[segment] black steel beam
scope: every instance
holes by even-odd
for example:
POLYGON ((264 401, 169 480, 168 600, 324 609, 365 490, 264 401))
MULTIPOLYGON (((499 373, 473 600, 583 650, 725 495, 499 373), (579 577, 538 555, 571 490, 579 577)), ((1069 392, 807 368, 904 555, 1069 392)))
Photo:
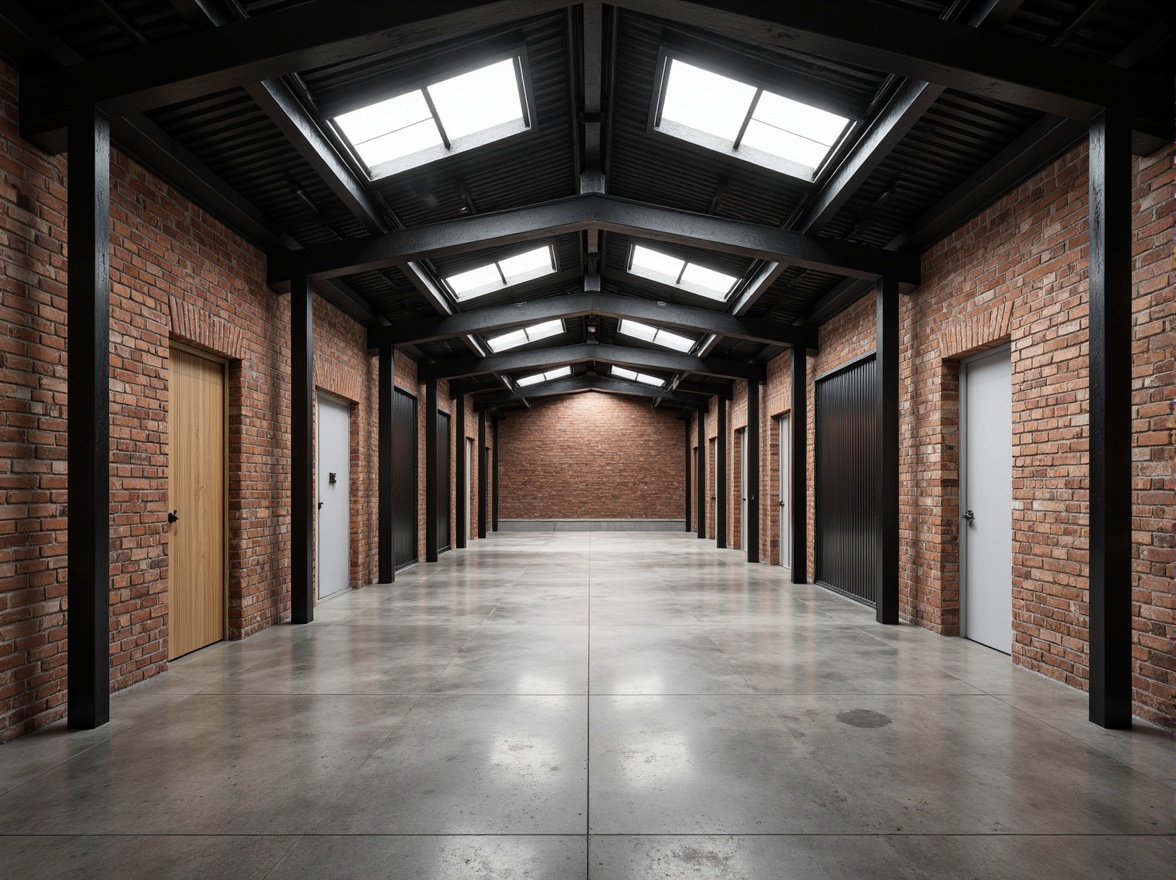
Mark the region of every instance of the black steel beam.
POLYGON ((1090 230, 1089 272, 1090 286, 1090 542, 1089 555, 1090 721, 1105 728, 1126 729, 1132 724, 1131 619, 1132 566, 1131 561, 1131 494, 1132 220, 1132 166, 1128 120, 1110 111, 1096 117, 1090 128, 1089 222, 1090 230))
POLYGON ((604 392, 662 400, 687 406, 706 406, 707 399, 705 395, 679 391, 671 391, 636 382, 631 382, 605 377, 578 376, 535 385, 510 391, 483 392, 475 395, 475 408, 479 411, 487 411, 512 403, 555 396, 592 391, 604 392))
POLYGON ((426 526, 426 562, 434 562, 438 560, 441 537, 438 533, 438 524, 437 520, 439 480, 438 442, 438 392, 436 379, 428 379, 426 383, 425 408, 425 460, 426 484, 425 488, 426 500, 425 506, 426 526))
POLYGON ((478 511, 478 539, 485 539, 487 534, 487 492, 488 476, 487 472, 488 458, 486 444, 487 438, 486 426, 487 414, 481 411, 478 415, 478 511))
POLYGON ((418 344, 460 337, 472 333, 486 333, 553 320, 564 320, 590 315, 639 321, 662 327, 778 345, 800 345, 816 350, 819 334, 814 327, 798 327, 773 321, 742 318, 724 312, 698 307, 605 293, 578 293, 478 309, 449 315, 406 321, 369 333, 369 347, 377 350, 381 339, 388 339, 397 345, 418 344))
POLYGON ((465 398, 465 394, 459 394, 454 398, 455 416, 455 433, 454 454, 456 458, 455 465, 455 534, 456 538, 455 545, 456 549, 466 549, 468 542, 469 520, 468 501, 465 491, 466 475, 465 398))
POLYGON ((295 253, 271 253, 267 275, 270 285, 279 288, 296 272, 304 270, 316 278, 354 274, 381 268, 404 265, 412 261, 494 247, 504 247, 591 228, 792 265, 831 273, 871 279, 886 274, 909 286, 919 284, 919 255, 808 235, 764 225, 643 204, 596 193, 591 193, 542 204, 390 232, 382 235, 312 246, 295 253))
POLYGON ((596 343, 577 344, 503 353, 480 358, 446 361, 422 365, 418 372, 421 379, 447 379, 492 373, 509 373, 541 370, 584 362, 595 362, 677 373, 692 373, 738 379, 766 379, 766 366, 714 358, 700 358, 675 352, 596 343))
POLYGON ((567 7, 563 0, 504 0, 489 3, 466 0, 435 0, 429 4, 374 3, 369 0, 315 0, 271 13, 115 53, 66 69, 48 71, 21 82, 22 128, 27 136, 53 147, 57 131, 65 128, 69 108, 87 102, 103 106, 111 115, 150 110, 209 94, 384 51, 402 52, 450 39, 455 35, 567 7))
POLYGON ((747 485, 742 487, 747 499, 747 522, 743 524, 747 537, 745 541, 748 563, 758 563, 760 559, 760 501, 759 497, 761 432, 760 431, 760 391, 758 381, 747 381, 747 416, 748 422, 745 436, 747 463, 747 485))
POLYGON ((877 422, 878 486, 878 537, 881 568, 876 606, 876 618, 879 623, 896 625, 899 621, 899 522, 900 498, 899 473, 899 293, 895 280, 884 278, 878 280, 876 299, 876 344, 878 377, 877 422))
POLYGON ((394 348, 389 342, 380 346, 377 364, 378 374, 378 445, 377 452, 378 464, 377 485, 378 505, 377 528, 378 560, 378 579, 380 583, 392 583, 395 578, 394 539, 393 524, 395 519, 393 474, 394 460, 394 441, 393 414, 396 393, 394 384, 395 364, 394 348))
POLYGON ((1126 114, 1135 129, 1171 140, 1173 129, 1171 80, 1121 69, 1073 53, 1017 38, 866 0, 840 0, 824 3, 764 3, 759 0, 703 0, 617 0, 615 5, 748 42, 824 57, 968 92, 1084 122, 1105 106, 1126 114))
POLYGON ((110 439, 110 136, 108 120, 91 106, 77 109, 70 118, 68 161, 68 293, 67 462, 68 607, 67 612, 67 724, 73 729, 92 729, 108 723, 110 703, 110 439))
POLYGON ((715 532, 716 548, 727 549, 727 495, 728 489, 727 468, 727 401, 717 401, 717 429, 714 494, 715 502, 715 532))
POLYGON ((493 457, 493 492, 492 515, 492 529, 496 534, 499 530, 500 475, 500 433, 499 428, 500 418, 494 418, 492 424, 492 448, 491 453, 493 457))
MULTIPOLYGON (((705 479, 706 457, 707 452, 705 422, 705 412, 700 409, 697 414, 697 443, 698 447, 696 480, 697 538, 706 539, 705 506, 705 479)), ((719 400, 718 405, 722 406, 723 402, 719 400)))
POLYGON ((791 378, 790 439, 790 460, 791 470, 789 484, 792 519, 791 533, 792 555, 791 579, 794 584, 807 584, 808 545, 807 540, 808 517, 807 496, 808 488, 807 465, 808 451, 807 428, 808 393, 807 380, 807 354, 802 348, 792 348, 790 356, 791 378))
POLYGON ((311 623, 314 617, 313 590, 313 562, 315 510, 314 505, 314 377, 313 342, 313 290, 310 278, 303 277, 292 280, 290 296, 291 430, 291 526, 290 539, 291 561, 291 622, 295 624, 311 623))
POLYGON ((602 64, 603 34, 603 7, 599 0, 588 0, 582 4, 583 16, 583 80, 584 170, 599 171, 602 167, 602 106, 603 84, 602 64))

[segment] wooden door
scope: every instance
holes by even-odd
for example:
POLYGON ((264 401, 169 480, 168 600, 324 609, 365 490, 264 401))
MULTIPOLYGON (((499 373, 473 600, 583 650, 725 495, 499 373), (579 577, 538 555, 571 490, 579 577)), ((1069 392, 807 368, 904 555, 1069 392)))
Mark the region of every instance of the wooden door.
POLYGON ((173 347, 171 355, 169 430, 169 508, 177 518, 169 525, 169 659, 173 659, 225 638, 225 521, 226 499, 225 457, 225 378, 223 365, 173 347))

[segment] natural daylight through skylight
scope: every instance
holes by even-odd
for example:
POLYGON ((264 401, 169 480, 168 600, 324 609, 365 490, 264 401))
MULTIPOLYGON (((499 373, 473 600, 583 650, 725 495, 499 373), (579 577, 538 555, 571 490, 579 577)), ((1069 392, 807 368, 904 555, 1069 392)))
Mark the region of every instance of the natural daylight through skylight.
POLYGON ((671 57, 667 63, 664 96, 658 115, 657 130, 792 176, 811 181, 851 122, 846 118, 671 57))
POLYGON ((519 58, 511 57, 333 117, 335 125, 367 168, 372 178, 377 179, 441 158, 448 154, 479 146, 526 130, 529 125, 519 58))
POLYGON ((638 372, 625 368, 614 365, 611 369, 611 375, 616 378, 632 381, 635 381, 659 387, 664 385, 665 380, 648 374, 638 372))
POLYGON ((571 375, 571 366, 564 366, 566 367, 557 368, 541 373, 530 375, 516 380, 517 386, 524 387, 534 385, 539 383, 569 376, 571 375))
POLYGON ((739 279, 735 277, 635 244, 631 252, 629 270, 632 274, 709 298, 722 301, 728 297, 739 279))
POLYGON ((497 353, 524 345, 539 340, 562 333, 564 328, 562 320, 554 320, 521 328, 496 336, 487 338, 486 343, 493 353, 497 353))
POLYGON ((486 295, 520 283, 542 277, 556 272, 554 248, 550 244, 469 270, 444 277, 445 282, 457 301, 463 301, 486 295))
POLYGON ((620 320, 618 328, 618 333, 670 348, 680 352, 689 351, 695 343, 693 339, 656 327, 632 320, 620 320))

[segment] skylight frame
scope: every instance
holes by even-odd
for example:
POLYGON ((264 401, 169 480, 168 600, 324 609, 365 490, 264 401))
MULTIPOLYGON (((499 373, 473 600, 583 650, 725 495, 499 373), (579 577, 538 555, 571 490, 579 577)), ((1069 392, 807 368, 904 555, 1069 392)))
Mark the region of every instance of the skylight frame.
MULTIPOLYGON (((536 105, 526 42, 516 35, 513 41, 501 42, 483 52, 467 57, 449 56, 418 67, 406 75, 402 72, 365 84, 363 91, 326 105, 322 108, 331 132, 357 165, 373 182, 508 138, 520 137, 534 132, 536 127, 536 105), (442 144, 387 161, 368 164, 337 121, 338 117, 439 84, 445 81, 509 59, 514 62, 522 119, 451 140, 445 137, 442 144)), ((430 101, 431 119, 436 119, 436 111, 430 101)))
POLYGON ((647 385, 664 389, 668 380, 655 376, 618 365, 610 365, 610 376, 622 381, 636 382, 647 385), (622 375, 623 372, 630 375, 622 375))
POLYGON ((626 261, 626 272, 642 279, 699 296, 714 302, 727 303, 740 288, 745 279, 745 275, 728 275, 724 272, 687 258, 675 256, 647 245, 639 241, 632 241, 626 261), (666 280, 671 277, 669 273, 648 270, 635 265, 636 251, 638 247, 655 255, 677 261, 682 264, 672 281, 666 280), (685 280, 686 271, 692 266, 733 279, 731 285, 725 292, 720 294, 717 288, 709 288, 685 280))
POLYGON ((522 284, 559 273, 559 256, 554 241, 536 247, 527 247, 524 251, 516 249, 501 255, 491 262, 445 276, 441 276, 441 283, 446 292, 455 302, 462 303, 488 295, 504 291, 522 284), (525 272, 520 275, 507 278, 501 267, 502 263, 531 252, 545 250, 550 254, 550 266, 544 269, 525 272), (459 292, 452 283, 454 279, 477 272, 485 272, 493 267, 497 272, 497 279, 459 292))
POLYGON ((697 48, 692 41, 685 40, 679 45, 676 40, 660 47, 653 99, 650 106, 647 130, 651 135, 669 137, 809 183, 814 183, 824 174, 860 125, 860 121, 854 113, 820 90, 810 88, 798 77, 796 82, 782 82, 782 72, 748 59, 725 61, 708 48, 697 48), (674 60, 756 89, 737 134, 731 138, 720 137, 662 117, 674 60), (819 163, 814 167, 743 144, 749 125, 753 120, 762 92, 799 103, 808 108, 837 115, 847 120, 840 134, 828 148, 819 163))
POLYGON ((621 319, 618 323, 618 333, 625 336, 647 342, 682 353, 690 352, 700 341, 671 330, 631 319, 621 319), (685 347, 679 344, 668 344, 660 339, 663 335, 681 340, 686 343, 685 347), (652 331, 652 333, 647 335, 630 332, 626 327, 652 331))
POLYGON ((517 327, 510 330, 485 339, 486 344, 492 353, 498 353, 519 348, 523 346, 567 332, 566 324, 563 319, 554 319, 521 327, 517 327), (495 342, 520 333, 524 334, 521 342, 514 342, 504 345, 496 345, 495 342), (558 329, 532 336, 532 332, 544 327, 548 327, 553 324, 558 325, 558 329))
POLYGON ((520 388, 531 387, 547 382, 554 381, 558 379, 567 378, 571 376, 571 365, 564 365, 566 366, 554 367, 548 370, 514 379, 515 385, 520 388))

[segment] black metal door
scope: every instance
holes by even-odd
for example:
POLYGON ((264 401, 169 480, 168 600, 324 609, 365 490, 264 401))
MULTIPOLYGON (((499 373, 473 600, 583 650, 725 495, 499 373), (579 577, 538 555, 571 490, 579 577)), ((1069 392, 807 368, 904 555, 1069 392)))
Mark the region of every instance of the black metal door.
POLYGON ((876 360, 871 357, 816 382, 816 493, 816 581, 871 604, 875 604, 880 577, 880 555, 878 519, 876 414, 878 394, 876 360))
POLYGON ((394 500, 393 531, 394 565, 398 567, 415 562, 418 558, 417 522, 418 510, 417 482, 418 470, 417 401, 413 396, 397 388, 393 401, 393 496, 394 500))
POLYGON ((450 416, 446 413, 438 412, 437 451, 438 472, 437 491, 437 505, 438 551, 451 549, 450 522, 451 481, 450 416))

